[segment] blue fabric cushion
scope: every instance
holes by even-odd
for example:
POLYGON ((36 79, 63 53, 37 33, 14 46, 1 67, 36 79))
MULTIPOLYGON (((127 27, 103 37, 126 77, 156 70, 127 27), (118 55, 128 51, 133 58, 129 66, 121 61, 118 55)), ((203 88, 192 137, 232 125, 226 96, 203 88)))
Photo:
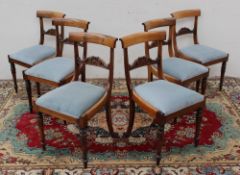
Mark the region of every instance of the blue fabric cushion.
POLYGON ((150 104, 154 107, 160 110, 164 115, 168 115, 183 109, 200 102, 204 100, 204 96, 196 92, 186 88, 164 80, 158 80, 151 82, 136 86, 135 89, 136 93, 147 102, 150 104))
POLYGON ((77 82, 72 82, 68 84, 64 85, 49 92, 37 99, 36 104, 43 107, 63 114, 71 116, 75 118, 78 118, 93 105, 103 96, 105 91, 104 88, 100 87, 88 83, 80 82, 79 82, 75 81, 77 82))
POLYGON ((50 59, 42 62, 38 64, 33 66, 25 71, 25 72, 26 75, 30 75, 36 77, 41 78, 59 83, 63 79, 74 71, 74 62, 72 59, 61 57, 55 57, 57 58, 50 59))
POLYGON ((208 72, 208 68, 202 65, 181 59, 181 58, 172 57, 170 58, 163 59, 163 70, 166 74, 170 75, 178 80, 183 81, 187 80, 200 75, 208 72))
POLYGON ((11 54, 10 55, 11 58, 22 62, 31 65, 33 65, 40 61, 41 61, 54 55, 55 53, 55 49, 51 47, 43 45, 36 45, 31 47, 23 49, 15 53, 11 54))
POLYGON ((204 64, 221 58, 227 57, 227 53, 224 52, 207 46, 197 44, 195 45, 194 45, 180 49, 181 52, 187 56, 190 57, 195 60, 200 62, 204 64))

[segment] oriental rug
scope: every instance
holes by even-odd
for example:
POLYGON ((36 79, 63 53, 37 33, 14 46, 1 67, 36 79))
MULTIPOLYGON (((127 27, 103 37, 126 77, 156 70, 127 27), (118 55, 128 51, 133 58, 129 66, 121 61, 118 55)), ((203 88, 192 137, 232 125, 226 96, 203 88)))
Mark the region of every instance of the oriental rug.
MULTIPOLYGON (((193 140, 195 129, 195 121, 194 114, 190 114, 178 119, 176 124, 170 123, 165 126, 165 135, 166 141, 160 167, 155 167, 155 154, 154 149, 156 138, 156 126, 151 125, 151 118, 145 113, 140 108, 136 107, 136 117, 133 131, 131 136, 127 139, 113 140, 110 136, 106 124, 104 109, 97 114, 89 123, 88 136, 89 158, 89 166, 87 170, 82 168, 80 143, 76 135, 78 131, 74 125, 70 124, 64 125, 63 121, 58 120, 50 116, 45 116, 44 119, 47 150, 43 152, 40 146, 39 129, 37 125, 37 114, 28 112, 28 105, 23 82, 19 82, 20 91, 16 95, 11 81, 0 81, 0 166, 1 174, 41 174, 48 169, 55 174, 68 174, 111 175, 118 174, 125 175, 137 174, 141 175, 152 174, 173 174, 240 174, 240 79, 227 77, 225 81, 223 92, 218 92, 218 79, 210 79, 208 82, 207 95, 207 107, 204 111, 204 115, 201 130, 200 144, 196 149, 193 145, 193 140)), ((111 100, 113 125, 116 132, 120 135, 124 133, 128 125, 128 94, 124 80, 115 80, 111 100)), ((104 85, 105 80, 90 80, 93 84, 104 85)), ((136 85, 146 80, 135 80, 136 85)), ((44 87, 44 91, 48 91, 49 87, 44 87)))

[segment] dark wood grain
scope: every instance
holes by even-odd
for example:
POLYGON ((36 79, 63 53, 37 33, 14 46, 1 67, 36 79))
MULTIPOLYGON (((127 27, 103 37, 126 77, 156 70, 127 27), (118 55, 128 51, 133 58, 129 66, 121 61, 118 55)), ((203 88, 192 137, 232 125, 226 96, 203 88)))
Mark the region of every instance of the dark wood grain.
MULTIPOLYGON (((163 79, 162 64, 162 46, 165 39, 166 33, 164 32, 152 31, 151 33, 147 32, 137 33, 123 37, 121 39, 123 49, 124 57, 125 75, 129 94, 130 110, 129 119, 129 123, 127 131, 124 135, 125 137, 129 137, 131 133, 134 124, 135 112, 135 103, 146 112, 153 118, 153 123, 156 123, 159 127, 157 134, 156 155, 156 164, 159 165, 161 160, 162 154, 162 148, 164 144, 164 125, 168 122, 172 120, 195 111, 200 110, 205 107, 205 99, 200 102, 187 107, 171 114, 166 115, 161 111, 148 102, 140 96, 138 94, 134 89, 134 85, 131 83, 132 79, 131 80, 130 72, 135 69, 144 66, 148 66, 152 63, 156 63, 155 61, 150 61, 149 52, 149 47, 148 43, 156 42, 157 52, 158 57, 157 64, 158 79, 163 79), (136 58, 131 66, 129 63, 129 49, 127 48, 139 44, 145 44, 145 56, 143 56, 136 58)), ((195 145, 198 140, 200 134, 200 130, 201 118, 202 113, 198 113, 197 118, 195 140, 195 145)), ((155 22, 153 26, 158 26, 155 22)), ((161 91, 161 89, 158 90, 161 91)))
MULTIPOLYGON (((179 21, 183 19, 190 20, 192 20, 194 25, 193 29, 192 30, 186 27, 184 27, 177 32, 176 29, 176 27, 174 27, 173 36, 173 47, 175 51, 176 56, 177 56, 190 61, 205 65, 205 66, 209 66, 220 63, 222 64, 221 75, 219 86, 219 90, 222 90, 223 83, 224 79, 226 64, 228 60, 229 56, 228 54, 226 57, 225 57, 214 60, 204 63, 197 61, 189 56, 180 51, 178 42, 177 41, 177 37, 181 35, 190 34, 192 34, 193 38, 193 44, 199 44, 198 37, 198 20, 201 14, 201 11, 198 9, 190 9, 188 10, 184 10, 175 12, 171 14, 172 16, 173 17, 179 21)), ((206 88, 205 86, 203 89, 206 88)))

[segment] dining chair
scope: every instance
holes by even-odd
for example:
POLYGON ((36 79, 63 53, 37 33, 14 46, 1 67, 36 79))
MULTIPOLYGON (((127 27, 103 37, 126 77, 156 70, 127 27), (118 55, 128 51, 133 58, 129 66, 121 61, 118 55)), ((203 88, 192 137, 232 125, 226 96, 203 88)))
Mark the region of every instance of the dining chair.
POLYGON ((174 17, 177 21, 178 22, 185 19, 187 20, 193 18, 194 24, 194 25, 193 29, 189 29, 189 27, 182 27, 177 31, 176 27, 175 26, 174 32, 173 43, 174 49, 176 53, 176 56, 183 58, 190 61, 196 62, 205 66, 208 66, 220 63, 222 63, 220 81, 219 88, 220 92, 222 89, 224 78, 226 67, 227 62, 229 57, 229 54, 219 50, 205 45, 199 44, 198 39, 198 19, 202 12, 198 9, 194 9, 192 10, 184 10, 171 13, 172 17, 174 17), (188 34, 192 34, 194 43, 195 44, 185 47, 179 49, 179 47, 177 43, 177 37, 180 36, 185 35, 188 34))
MULTIPOLYGON (((183 86, 188 86, 191 82, 196 82, 196 90, 199 91, 199 86, 201 82, 201 94, 205 94, 207 78, 208 78, 209 72, 208 68, 200 64, 192 62, 179 58, 176 57, 173 48, 173 39, 174 29, 176 22, 177 21, 173 18, 163 18, 161 19, 155 19, 147 21, 143 23, 144 27, 144 31, 147 32, 152 30, 159 29, 166 27, 168 28, 168 36, 167 40, 163 42, 163 45, 165 45, 168 47, 168 51, 169 57, 166 58, 162 60, 162 66, 164 75, 165 76, 163 77, 172 82, 179 84, 183 86)), ((148 68, 148 80, 151 81, 153 80, 153 75, 158 77, 158 74, 157 65, 149 65, 148 68)), ((152 43, 150 43, 149 48, 150 49, 157 47, 156 41, 152 43)))
MULTIPOLYGON (((47 21, 51 20, 54 18, 64 18, 66 14, 59 12, 53 11, 39 10, 36 15, 39 19, 40 23, 40 41, 38 45, 35 45, 21 50, 14 53, 8 55, 8 59, 10 64, 12 76, 14 84, 14 88, 16 93, 18 92, 16 69, 15 64, 22 66, 26 68, 29 68, 38 63, 50 57, 55 55, 55 48, 48 46, 44 45, 44 41, 45 35, 55 36, 56 34, 56 30, 51 28, 47 30, 45 25, 46 25, 47 21)), ((37 83, 37 87, 39 90, 39 86, 37 83)))
MULTIPOLYGON (((32 96, 31 81, 35 82, 39 84, 46 84, 52 87, 58 87, 71 81, 73 77, 74 69, 75 65, 73 59, 65 57, 62 57, 63 44, 72 44, 73 46, 73 42, 70 41, 68 37, 64 38, 59 35, 60 33, 64 33, 64 29, 67 27, 74 28, 72 27, 79 29, 80 31, 84 30, 83 31, 87 32, 89 25, 90 22, 84 20, 68 18, 64 18, 66 19, 54 19, 52 23, 56 28, 56 32, 57 57, 47 60, 36 65, 30 68, 23 72, 23 76, 26 84, 26 89, 28 97, 29 105, 30 112, 32 112, 32 96)), ((83 54, 87 54, 87 45, 84 49, 84 50, 83 54)), ((85 80, 85 71, 83 71, 82 81, 83 80, 85 80)), ((40 88, 37 95, 39 96, 41 95, 40 88)), ((83 46, 83 43, 79 43, 79 45, 83 46)))
POLYGON ((130 112, 129 125, 125 137, 128 137, 131 133, 133 127, 135 114, 135 103, 152 117, 154 124, 157 124, 158 128, 157 134, 156 155, 156 164, 159 165, 161 158, 162 147, 164 143, 164 127, 167 122, 176 118, 192 112, 196 111, 196 128, 194 140, 195 146, 198 146, 199 141, 200 129, 202 117, 202 111, 205 106, 205 97, 202 95, 194 91, 179 85, 164 80, 164 77, 162 69, 162 45, 166 37, 166 32, 162 31, 152 31, 150 32, 141 32, 132 34, 121 38, 122 46, 124 53, 124 59, 125 71, 127 86, 129 92, 130 104, 130 112), (135 69, 145 67, 156 64, 158 68, 158 80, 141 84, 135 86, 132 82, 131 73, 135 69), (129 54, 129 48, 133 46, 139 45, 140 44, 145 44, 145 55, 141 56, 136 59, 130 59, 129 54), (146 44, 150 42, 155 42, 157 46, 157 56, 155 60, 150 57, 148 44, 146 44), (129 60, 134 60, 132 64, 129 63, 129 60))
POLYGON ((42 145, 44 150, 46 149, 45 142, 43 120, 43 113, 51 116, 57 118, 67 121, 67 122, 76 124, 80 132, 79 136, 82 149, 83 153, 83 158, 84 168, 86 168, 88 163, 87 153, 88 151, 86 134, 88 126, 88 121, 98 112, 105 106, 106 116, 107 122, 110 134, 114 135, 112 126, 110 104, 110 100, 113 81, 114 52, 117 39, 113 37, 101 34, 94 33, 78 32, 74 32, 70 34, 69 41, 74 42, 75 64, 76 64, 75 68, 73 81, 67 84, 50 91, 38 98, 34 104, 34 110, 38 112, 39 118, 39 128, 40 126, 42 145), (99 68, 102 68, 108 71, 108 80, 105 88, 98 86, 85 82, 79 81, 79 75, 82 71, 80 70, 86 65, 95 66, 99 68), (84 58, 80 59, 79 52, 79 43, 84 43, 91 44, 91 46, 99 46, 103 49, 109 51, 109 62, 107 63, 101 58, 98 56, 88 56, 83 54, 84 58))

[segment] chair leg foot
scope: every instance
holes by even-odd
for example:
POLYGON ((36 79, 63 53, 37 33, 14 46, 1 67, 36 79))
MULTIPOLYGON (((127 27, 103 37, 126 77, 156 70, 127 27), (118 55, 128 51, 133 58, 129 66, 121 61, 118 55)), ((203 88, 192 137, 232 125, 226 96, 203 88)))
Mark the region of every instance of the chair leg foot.
POLYGON ((162 153, 161 155, 162 151, 162 147, 164 143, 164 129, 165 123, 161 123, 160 122, 159 127, 157 134, 157 148, 156 163, 158 165, 160 165, 161 157, 162 159, 162 153))
POLYGON ((81 79, 84 83, 86 80, 86 70, 85 69, 87 68, 83 67, 82 70, 81 79))
POLYGON ((173 122, 173 124, 177 124, 177 118, 175 118, 173 122))
POLYGON ((154 81, 153 80, 153 74, 149 69, 148 74, 148 82, 154 81))
POLYGON ((45 151, 46 150, 45 141, 44 127, 43 114, 40 112, 38 112, 39 118, 39 126, 41 138, 42 149, 45 151))
POLYGON ((32 100, 32 93, 31 84, 30 80, 25 79, 25 82, 28 99, 29 105, 29 110, 32 114, 33 111, 32 100))
POLYGON ((201 127, 202 116, 203 110, 202 108, 201 108, 197 110, 196 117, 196 127, 195 134, 194 143, 195 147, 197 147, 199 143, 199 139, 201 127))
POLYGON ((106 118, 108 127, 111 137, 116 138, 118 137, 118 134, 114 132, 112 123, 111 112, 111 107, 110 103, 111 105, 110 100, 109 98, 109 102, 107 102, 105 106, 106 114, 106 118))
POLYGON ((227 61, 224 61, 222 64, 221 70, 221 74, 219 88, 220 92, 222 90, 222 86, 223 86, 224 79, 226 68, 227 61))
POLYGON ((80 144, 81 142, 82 156, 83 164, 84 168, 87 168, 88 162, 88 153, 87 138, 87 127, 80 127, 79 125, 79 132, 80 130, 79 134, 80 144))
POLYGON ((40 83, 36 82, 36 85, 38 97, 42 96, 41 95, 41 90, 40 83))
POLYGON ((88 161, 86 161, 88 160, 84 161, 83 165, 85 170, 88 166, 88 161))
POLYGON ((16 75, 16 71, 15 64, 12 62, 10 62, 12 77, 13 79, 15 92, 18 93, 18 88, 16 75))
POLYGON ((200 82, 202 81, 198 80, 196 82, 196 91, 199 92, 200 86, 200 82))
POLYGON ((202 95, 205 95, 207 84, 207 77, 203 78, 202 80, 201 87, 202 85, 201 90, 202 95))
POLYGON ((130 111, 129 122, 128 126, 127 131, 124 135, 124 137, 129 137, 132 131, 134 123, 135 115, 135 102, 132 100, 130 100, 130 111))

